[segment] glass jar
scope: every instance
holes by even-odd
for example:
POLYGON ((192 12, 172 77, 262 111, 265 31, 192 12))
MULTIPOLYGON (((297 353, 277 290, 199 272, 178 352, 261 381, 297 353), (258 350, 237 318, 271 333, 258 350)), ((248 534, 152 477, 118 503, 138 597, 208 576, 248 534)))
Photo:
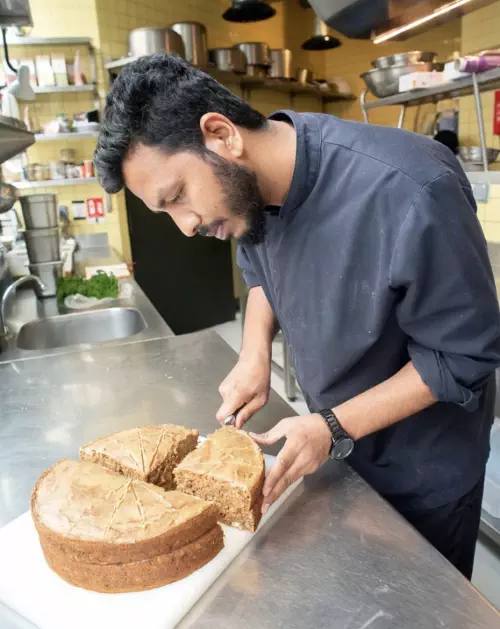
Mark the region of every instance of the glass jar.
POLYGON ((57 180, 66 178, 66 166, 64 162, 60 160, 53 160, 49 162, 50 174, 50 179, 57 180))
POLYGON ((37 181, 43 181, 48 179, 49 177, 49 169, 47 165, 45 164, 35 164, 34 167, 34 180, 37 181))

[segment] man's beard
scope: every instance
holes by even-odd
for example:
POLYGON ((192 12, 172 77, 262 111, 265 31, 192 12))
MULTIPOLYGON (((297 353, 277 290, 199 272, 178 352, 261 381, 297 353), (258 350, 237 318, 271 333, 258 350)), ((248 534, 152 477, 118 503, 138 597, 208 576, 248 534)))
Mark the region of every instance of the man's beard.
MULTIPOLYGON (((212 168, 214 174, 223 191, 225 204, 232 216, 244 218, 247 224, 247 229, 237 240, 242 243, 258 243, 264 236, 264 223, 262 217, 262 210, 264 205, 258 185, 256 174, 247 168, 233 163, 212 152, 205 158, 212 168)), ((203 236, 208 236, 224 221, 216 221, 207 227, 200 227, 197 232, 203 236)))

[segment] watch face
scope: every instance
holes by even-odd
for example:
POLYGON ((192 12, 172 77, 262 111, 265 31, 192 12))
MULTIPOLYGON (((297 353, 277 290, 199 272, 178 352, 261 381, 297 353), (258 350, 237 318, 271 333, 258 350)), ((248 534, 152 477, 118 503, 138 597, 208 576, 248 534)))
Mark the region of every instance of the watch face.
POLYGON ((350 455, 353 450, 354 446, 354 442, 351 438, 346 438, 341 440, 334 444, 332 454, 334 459, 339 460, 345 459, 350 455))

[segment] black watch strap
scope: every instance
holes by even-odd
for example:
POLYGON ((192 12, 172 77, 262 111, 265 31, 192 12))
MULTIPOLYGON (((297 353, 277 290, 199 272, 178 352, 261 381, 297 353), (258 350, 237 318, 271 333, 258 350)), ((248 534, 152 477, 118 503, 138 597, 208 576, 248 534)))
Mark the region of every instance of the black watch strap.
POLYGON ((334 413, 331 409, 323 409, 319 411, 319 413, 328 425, 332 436, 332 445, 329 456, 334 459, 342 459, 347 457, 352 451, 354 447, 354 441, 347 432, 343 429, 334 413))

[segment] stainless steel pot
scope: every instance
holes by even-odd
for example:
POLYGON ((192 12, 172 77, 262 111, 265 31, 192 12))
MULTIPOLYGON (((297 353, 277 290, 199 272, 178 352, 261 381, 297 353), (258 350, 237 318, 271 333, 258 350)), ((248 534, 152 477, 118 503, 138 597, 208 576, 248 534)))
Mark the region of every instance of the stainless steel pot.
POLYGON ((261 42, 245 42, 234 45, 235 47, 241 50, 244 54, 248 65, 257 66, 268 67, 271 65, 270 56, 270 50, 268 44, 261 42))
POLYGON ((53 227, 57 227, 58 223, 57 212, 57 198, 55 194, 38 194, 21 197, 20 201, 25 225, 28 230, 53 227))
POLYGON ((236 48, 217 48, 209 51, 209 59, 219 70, 224 71, 244 74, 247 68, 246 59, 242 51, 236 48))
POLYGON ((57 228, 49 228, 29 230, 24 230, 24 236, 28 254, 29 262, 33 264, 58 261, 61 257, 60 253, 59 236, 59 229, 57 228))
POLYGON ((61 260, 52 262, 29 264, 30 273, 40 278, 44 285, 44 290, 40 293, 39 297, 52 297, 56 295, 57 289, 57 279, 62 276, 63 263, 61 260))
POLYGON ((374 69, 362 74, 361 77, 365 82, 369 90, 378 98, 382 98, 399 93, 399 80, 400 76, 414 72, 432 71, 432 62, 423 62, 415 64, 411 64, 403 66, 393 66, 382 69, 374 69))
POLYGON ((312 83, 314 79, 314 73, 310 70, 306 68, 298 68, 296 72, 296 78, 298 82, 302 85, 304 85, 312 83))
POLYGON ((179 22, 171 25, 170 28, 176 32, 181 37, 184 44, 186 59, 189 63, 201 68, 206 68, 208 65, 208 53, 206 27, 202 24, 197 22, 179 22))
POLYGON ((271 66, 269 76, 273 78, 288 79, 294 78, 292 66, 292 51, 288 49, 270 49, 270 56, 271 66))
POLYGON ((185 59, 185 50, 182 38, 178 33, 168 28, 139 28, 129 32, 129 55, 139 57, 165 51, 166 52, 176 54, 185 59))

